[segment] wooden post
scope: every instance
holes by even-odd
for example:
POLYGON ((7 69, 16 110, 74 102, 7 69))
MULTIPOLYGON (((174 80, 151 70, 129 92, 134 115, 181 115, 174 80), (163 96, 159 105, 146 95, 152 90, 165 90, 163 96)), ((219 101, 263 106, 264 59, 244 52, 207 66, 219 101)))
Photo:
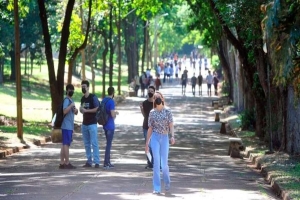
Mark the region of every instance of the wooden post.
POLYGON ((17 106, 17 135, 19 139, 23 140, 23 126, 22 107, 22 93, 21 76, 20 57, 20 38, 19 25, 18 6, 18 0, 14 0, 14 20, 15 24, 14 28, 15 32, 15 58, 16 78, 16 94, 17 98, 16 102, 17 106))

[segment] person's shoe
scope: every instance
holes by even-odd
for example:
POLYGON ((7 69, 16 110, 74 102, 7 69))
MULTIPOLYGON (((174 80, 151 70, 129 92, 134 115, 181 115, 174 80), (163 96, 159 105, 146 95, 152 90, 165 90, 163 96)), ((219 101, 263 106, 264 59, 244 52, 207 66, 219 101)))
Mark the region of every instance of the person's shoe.
POLYGON ((92 167, 92 165, 88 163, 84 163, 86 164, 82 166, 86 168, 88 167, 92 167))
POLYGON ((70 162, 68 165, 65 165, 65 169, 76 169, 75 165, 74 167, 70 162))
POLYGON ((153 169, 153 165, 148 165, 144 168, 147 169, 153 169))
POLYGON ((107 169, 114 168, 114 165, 110 163, 106 164, 105 165, 104 163, 103 168, 107 169))
POLYGON ((99 164, 95 164, 95 168, 99 168, 99 164))
POLYGON ((161 193, 157 191, 153 191, 153 194, 159 194, 161 193))
POLYGON ((65 164, 60 164, 59 167, 59 169, 65 169, 65 164))

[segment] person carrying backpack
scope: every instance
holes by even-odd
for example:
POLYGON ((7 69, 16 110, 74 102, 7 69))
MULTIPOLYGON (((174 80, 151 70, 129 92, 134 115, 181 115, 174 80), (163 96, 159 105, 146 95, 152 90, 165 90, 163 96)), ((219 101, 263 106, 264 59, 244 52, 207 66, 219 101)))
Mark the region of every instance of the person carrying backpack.
POLYGON ((86 79, 81 82, 82 91, 83 95, 81 99, 81 104, 80 111, 83 115, 83 122, 81 127, 82 131, 82 135, 85 148, 86 156, 87 160, 84 166, 82 167, 92 167, 92 163, 94 162, 95 164, 95 168, 99 168, 100 158, 99 154, 98 133, 97 124, 96 113, 98 109, 99 105, 99 101, 96 95, 89 93, 89 83, 86 79), (93 152, 92 154, 91 148, 92 146, 93 152))
POLYGON ((60 162, 59 169, 75 169, 76 167, 72 165, 69 161, 69 148, 71 144, 72 140, 72 136, 74 128, 74 114, 76 115, 78 114, 78 110, 75 106, 75 104, 73 100, 72 101, 72 97, 74 93, 74 87, 71 83, 66 86, 66 96, 63 102, 63 115, 64 115, 61 127, 62 133, 62 145, 60 153, 60 162))
POLYGON ((115 110, 115 103, 113 99, 114 98, 114 94, 115 92, 114 87, 109 87, 107 91, 108 92, 108 96, 107 96, 101 101, 105 102, 106 111, 108 116, 108 120, 104 126, 103 127, 105 133, 106 141, 105 156, 104 161, 103 168, 107 169, 114 168, 114 166, 111 162, 110 159, 110 155, 112 144, 115 128, 115 123, 114 121, 116 117, 119 113, 116 111, 115 110))

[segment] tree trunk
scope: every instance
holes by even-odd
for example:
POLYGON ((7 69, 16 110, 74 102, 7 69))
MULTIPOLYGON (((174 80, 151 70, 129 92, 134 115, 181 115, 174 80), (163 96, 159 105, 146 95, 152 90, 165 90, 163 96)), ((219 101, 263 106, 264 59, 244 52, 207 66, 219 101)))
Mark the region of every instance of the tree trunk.
POLYGON ((114 85, 112 83, 113 75, 113 58, 114 50, 112 38, 113 34, 113 28, 112 24, 113 18, 112 19, 113 12, 113 8, 111 5, 110 9, 109 22, 109 47, 110 51, 109 58, 109 85, 110 87, 114 85))
MULTIPOLYGON (((84 49, 80 51, 81 55, 81 78, 82 80, 86 80, 85 59, 85 53, 84 49)), ((80 17, 82 22, 81 25, 81 31, 84 32, 84 20, 85 22, 83 15, 82 0, 80 0, 80 17)))
POLYGON ((107 41, 108 39, 108 37, 105 31, 105 29, 102 34, 104 43, 104 49, 102 53, 103 64, 102 69, 102 98, 104 98, 106 93, 105 89, 106 83, 105 76, 106 78, 106 58, 108 53, 109 47, 108 47, 109 45, 107 41))
POLYGON ((0 84, 2 85, 4 82, 4 64, 5 58, 3 57, 1 58, 0 59, 0 84))
POLYGON ((148 20, 144 21, 143 27, 145 27, 143 32, 144 34, 144 39, 143 37, 144 41, 143 44, 142 59, 142 64, 141 67, 143 72, 144 70, 145 57, 147 56, 147 29, 146 27, 148 22, 146 21, 148 20))
MULTIPOLYGON (((89 10, 87 24, 87 28, 86 30, 84 42, 82 43, 80 47, 76 48, 69 60, 69 64, 68 77, 68 83, 71 83, 72 81, 72 72, 74 65, 76 61, 76 58, 80 51, 83 51, 85 49, 87 42, 90 28, 91 18, 91 14, 92 0, 89 0, 89 10)), ((84 73, 86 72, 81 72, 84 73)))
POLYGON ((233 100, 233 90, 232 75, 230 67, 225 55, 223 46, 222 41, 219 41, 218 44, 217 52, 219 56, 222 68, 224 72, 226 78, 225 78, 228 82, 229 88, 228 89, 229 94, 228 95, 231 100, 233 100))
POLYGON ((287 138, 286 149, 288 153, 293 154, 300 154, 300 129, 299 125, 300 117, 300 101, 295 99, 295 93, 293 87, 289 87, 288 89, 287 116, 287 130, 286 135, 287 133, 287 138), (296 100, 296 105, 298 105, 299 106, 295 107, 295 102, 296 100))
POLYGON ((63 99, 64 92, 64 76, 66 56, 67 47, 67 43, 69 36, 69 29, 72 12, 75 0, 69 0, 68 2, 64 20, 62 31, 61 41, 60 45, 59 62, 57 72, 57 80, 55 76, 53 57, 50 37, 48 24, 47 13, 45 6, 45 1, 41 0, 38 0, 38 3, 40 12, 40 16, 43 32, 45 47, 45 51, 49 75, 50 92, 52 101, 52 114, 54 114, 58 105, 60 104, 63 99))
POLYGON ((136 17, 135 13, 131 13, 128 17, 128 23, 125 19, 124 21, 125 29, 124 33, 125 35, 125 50, 127 59, 128 71, 128 83, 130 83, 132 78, 134 77, 134 75, 138 73, 138 61, 137 35, 136 30, 137 32, 136 17))
POLYGON ((13 48, 9 53, 10 54, 11 62, 10 60, 11 72, 10 79, 11 81, 15 81, 16 80, 16 76, 15 61, 15 52, 13 48))

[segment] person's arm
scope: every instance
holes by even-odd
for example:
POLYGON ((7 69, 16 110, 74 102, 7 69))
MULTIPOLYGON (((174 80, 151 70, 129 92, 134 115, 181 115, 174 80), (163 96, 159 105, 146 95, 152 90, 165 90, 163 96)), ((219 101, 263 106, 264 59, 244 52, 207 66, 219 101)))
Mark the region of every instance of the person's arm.
MULTIPOLYGON (((119 112, 115 110, 115 106, 114 102, 110 102, 110 104, 108 104, 109 108, 112 118, 116 118, 116 117, 119 113, 119 112)), ((109 99, 107 103, 110 101, 109 99)))
POLYGON ((67 103, 68 104, 70 100, 67 98, 65 98, 63 103, 64 105, 63 114, 65 115, 70 112, 71 108, 72 110, 75 105, 73 102, 69 105, 67 107, 67 103))
POLYGON ((93 105, 94 103, 95 107, 91 109, 86 109, 81 106, 80 109, 80 111, 82 114, 87 113, 96 113, 98 109, 99 105, 100 107, 99 102, 96 96, 94 96, 93 99, 93 105))
POLYGON ((119 113, 119 112, 115 110, 111 110, 111 115, 113 118, 117 118, 116 117, 119 113))
POLYGON ((145 116, 145 111, 144 113, 143 103, 140 104, 140 109, 143 116, 144 118, 145 116))
POLYGON ((152 127, 148 127, 147 135, 146 139, 145 150, 146 153, 149 152, 149 144, 153 129, 152 127))

